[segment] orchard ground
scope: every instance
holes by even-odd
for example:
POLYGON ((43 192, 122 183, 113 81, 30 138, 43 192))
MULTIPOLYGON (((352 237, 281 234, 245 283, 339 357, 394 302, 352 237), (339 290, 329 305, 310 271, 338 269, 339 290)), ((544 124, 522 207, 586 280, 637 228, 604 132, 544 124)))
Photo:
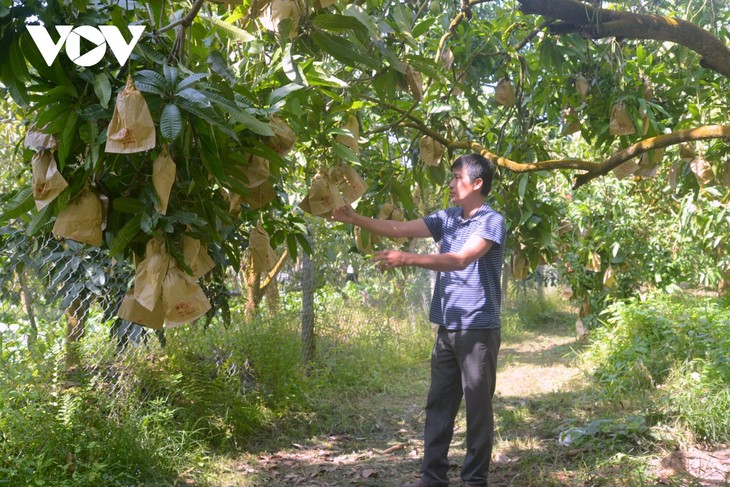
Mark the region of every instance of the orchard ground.
MULTIPOLYGON (((571 311, 557 318, 526 330, 505 330, 500 354, 495 405, 497 433, 490 475, 490 486, 632 486, 655 485, 686 486, 723 486, 730 482, 730 449, 708 451, 695 447, 671 452, 642 438, 618 440, 609 436, 587 446, 574 447, 562 432, 573 424, 579 425, 602 419, 632 415, 636 405, 626 398, 609 401, 597 399, 575 360, 576 354, 586 343, 575 338, 571 311)), ((422 363, 401 377, 393 377, 392 388, 370 397, 340 397, 333 399, 341 417, 341 428, 331 427, 331 433, 310 437, 281 435, 259 443, 247 453, 234 460, 220 460, 217 477, 211 480, 211 485, 237 487, 290 486, 313 487, 362 486, 395 487, 418 479, 422 446, 423 406, 428 386, 428 357, 424 355, 422 363)), ((458 418, 450 456, 452 485, 459 485, 459 467, 464 454, 464 419, 462 411, 458 418)), ((183 475, 179 485, 198 485, 183 475)))

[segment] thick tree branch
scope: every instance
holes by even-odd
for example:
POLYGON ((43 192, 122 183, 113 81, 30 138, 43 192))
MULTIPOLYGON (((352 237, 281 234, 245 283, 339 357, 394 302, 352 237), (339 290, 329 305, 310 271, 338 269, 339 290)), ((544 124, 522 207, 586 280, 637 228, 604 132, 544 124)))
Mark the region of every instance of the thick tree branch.
POLYGON ((722 125, 710 125, 675 132, 643 140, 621 151, 615 153, 603 162, 596 165, 586 173, 576 176, 575 189, 594 179, 606 174, 616 167, 629 160, 651 150, 679 144, 685 142, 718 138, 725 138, 730 140, 730 126, 722 125))
MULTIPOLYGON (((524 13, 540 15, 553 19, 557 19, 575 26, 574 32, 579 32, 585 37, 596 39, 610 37, 621 37, 629 39, 655 40, 662 42, 671 42, 685 46, 701 56, 701 66, 713 70, 730 79, 730 48, 714 35, 694 24, 680 19, 653 15, 624 12, 595 8, 591 4, 573 0, 518 0, 524 13)), ((557 32, 566 32, 566 24, 561 24, 557 32)))
POLYGON ((471 141, 456 141, 447 145, 450 150, 470 150, 474 152, 478 152, 498 166, 503 167, 513 172, 519 173, 546 170, 568 169, 589 171, 596 169, 597 164, 587 161, 575 159, 569 159, 549 160, 532 163, 519 163, 495 154, 484 148, 481 144, 471 141))

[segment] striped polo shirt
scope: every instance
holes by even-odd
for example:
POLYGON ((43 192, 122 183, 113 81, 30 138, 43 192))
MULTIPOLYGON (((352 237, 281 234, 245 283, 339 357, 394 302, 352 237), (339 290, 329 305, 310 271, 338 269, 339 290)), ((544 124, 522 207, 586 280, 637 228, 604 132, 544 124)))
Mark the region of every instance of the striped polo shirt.
POLYGON ((440 253, 458 252, 471 235, 477 235, 494 243, 492 247, 485 255, 468 265, 466 269, 447 272, 438 272, 429 315, 430 321, 452 330, 495 328, 501 325, 500 313, 501 297, 501 274, 504 254, 505 224, 503 216, 485 203, 472 217, 466 220, 462 219, 462 207, 452 207, 427 215, 424 220, 434 240, 440 243, 440 253))

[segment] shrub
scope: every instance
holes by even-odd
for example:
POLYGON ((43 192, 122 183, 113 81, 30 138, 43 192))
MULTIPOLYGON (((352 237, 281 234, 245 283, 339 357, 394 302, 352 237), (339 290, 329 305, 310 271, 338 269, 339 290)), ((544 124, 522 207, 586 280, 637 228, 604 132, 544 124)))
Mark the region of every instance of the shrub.
POLYGON ((730 436, 730 394, 727 389, 730 373, 730 311, 717 300, 684 295, 674 296, 654 293, 644 302, 636 299, 613 304, 604 312, 605 326, 594 331, 591 347, 583 354, 583 360, 592 368, 593 376, 606 394, 613 397, 626 395, 641 391, 658 391, 660 399, 658 406, 661 414, 688 427, 697 437, 710 441, 726 441, 730 436))

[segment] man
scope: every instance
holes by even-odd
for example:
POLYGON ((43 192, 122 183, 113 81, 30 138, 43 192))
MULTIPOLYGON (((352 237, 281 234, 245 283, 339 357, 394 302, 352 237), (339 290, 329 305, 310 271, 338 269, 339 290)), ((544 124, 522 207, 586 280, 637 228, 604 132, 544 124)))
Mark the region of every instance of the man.
POLYGON ((467 450, 460 475, 466 487, 486 487, 494 433, 492 399, 495 388, 497 356, 501 341, 500 325, 501 273, 504 252, 505 228, 503 216, 484 202, 490 191, 494 170, 494 164, 477 153, 458 157, 452 166, 452 179, 449 185, 451 201, 455 206, 436 212, 421 219, 401 222, 368 218, 353 211, 349 205, 333 211, 333 220, 356 225, 383 236, 422 238, 431 237, 440 244, 439 254, 417 254, 392 250, 377 252, 373 258, 378 266, 385 269, 411 265, 438 272, 429 317, 439 327, 431 359, 431 384, 425 409, 424 454, 421 480, 402 487, 447 487, 449 466, 447 457, 455 420, 463 395, 465 399, 467 424, 466 441, 467 450))

